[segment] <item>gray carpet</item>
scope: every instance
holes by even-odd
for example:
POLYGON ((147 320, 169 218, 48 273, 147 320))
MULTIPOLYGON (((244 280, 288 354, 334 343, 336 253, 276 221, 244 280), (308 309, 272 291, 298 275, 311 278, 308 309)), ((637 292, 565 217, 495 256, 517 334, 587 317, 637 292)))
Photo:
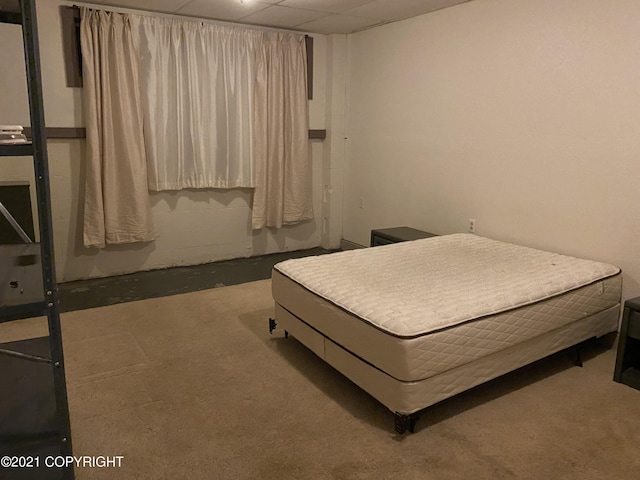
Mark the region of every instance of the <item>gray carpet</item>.
MULTIPOLYGON (((640 392, 612 381, 616 351, 593 345, 586 350, 584 368, 574 367, 569 355, 561 353, 441 403, 423 412, 414 434, 395 435, 392 413, 291 338, 284 339, 280 330, 268 335, 267 320, 273 310, 269 280, 66 313, 62 317, 75 455, 124 455, 120 469, 77 468, 76 479, 406 479, 637 479, 640 468, 640 392)), ((3 325, 3 342, 46 333, 42 320, 32 319, 3 325)))

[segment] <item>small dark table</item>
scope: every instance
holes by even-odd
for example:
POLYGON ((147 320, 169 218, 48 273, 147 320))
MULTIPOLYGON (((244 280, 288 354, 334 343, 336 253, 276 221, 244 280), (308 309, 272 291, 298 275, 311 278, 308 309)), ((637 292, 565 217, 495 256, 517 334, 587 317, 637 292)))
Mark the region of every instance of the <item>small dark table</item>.
POLYGON ((615 367, 614 376, 614 381, 628 385, 636 389, 640 390, 640 297, 636 297, 625 302, 615 367))
POLYGON ((370 246, 376 246, 415 240, 437 236, 437 235, 427 232, 408 227, 394 227, 396 228, 376 229, 371 231, 371 237, 370 246))

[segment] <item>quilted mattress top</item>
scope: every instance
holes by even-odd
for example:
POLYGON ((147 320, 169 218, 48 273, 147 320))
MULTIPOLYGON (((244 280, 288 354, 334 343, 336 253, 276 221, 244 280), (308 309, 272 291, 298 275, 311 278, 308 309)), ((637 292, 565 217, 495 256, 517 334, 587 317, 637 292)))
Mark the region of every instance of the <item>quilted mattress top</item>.
POLYGON ((390 334, 402 337, 415 337, 477 318, 502 312, 549 298, 620 273, 620 269, 609 264, 571 257, 489 239, 470 234, 453 234, 408 242, 284 261, 275 265, 275 269, 307 289, 390 334))

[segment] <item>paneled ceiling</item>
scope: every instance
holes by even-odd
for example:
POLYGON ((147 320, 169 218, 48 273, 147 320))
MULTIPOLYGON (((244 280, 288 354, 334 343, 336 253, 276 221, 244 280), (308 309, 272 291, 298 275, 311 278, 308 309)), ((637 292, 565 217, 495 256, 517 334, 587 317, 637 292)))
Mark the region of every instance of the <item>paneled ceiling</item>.
POLYGON ((472 0, 240 0, 82 0, 82 4, 96 4, 196 17, 247 24, 289 29, 321 34, 342 33, 351 33, 384 24, 420 15, 440 9, 467 2, 472 0))

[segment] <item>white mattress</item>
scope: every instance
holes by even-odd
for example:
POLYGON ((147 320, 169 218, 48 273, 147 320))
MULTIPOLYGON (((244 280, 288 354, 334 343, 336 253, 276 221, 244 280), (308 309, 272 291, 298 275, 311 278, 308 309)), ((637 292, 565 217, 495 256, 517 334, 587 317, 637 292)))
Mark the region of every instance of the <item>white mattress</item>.
POLYGON ((541 251, 465 234, 459 234, 282 262, 274 267, 272 287, 276 303, 348 351, 396 379, 404 382, 422 380, 573 323, 619 304, 621 292, 621 277, 619 269, 610 265, 541 251))
POLYGON ((288 260, 275 265, 276 270, 318 295, 388 333, 406 338, 419 336, 473 319, 502 312, 537 302, 618 274, 620 269, 608 264, 547 252, 467 234, 454 234, 366 249, 346 251, 330 255, 288 260))

